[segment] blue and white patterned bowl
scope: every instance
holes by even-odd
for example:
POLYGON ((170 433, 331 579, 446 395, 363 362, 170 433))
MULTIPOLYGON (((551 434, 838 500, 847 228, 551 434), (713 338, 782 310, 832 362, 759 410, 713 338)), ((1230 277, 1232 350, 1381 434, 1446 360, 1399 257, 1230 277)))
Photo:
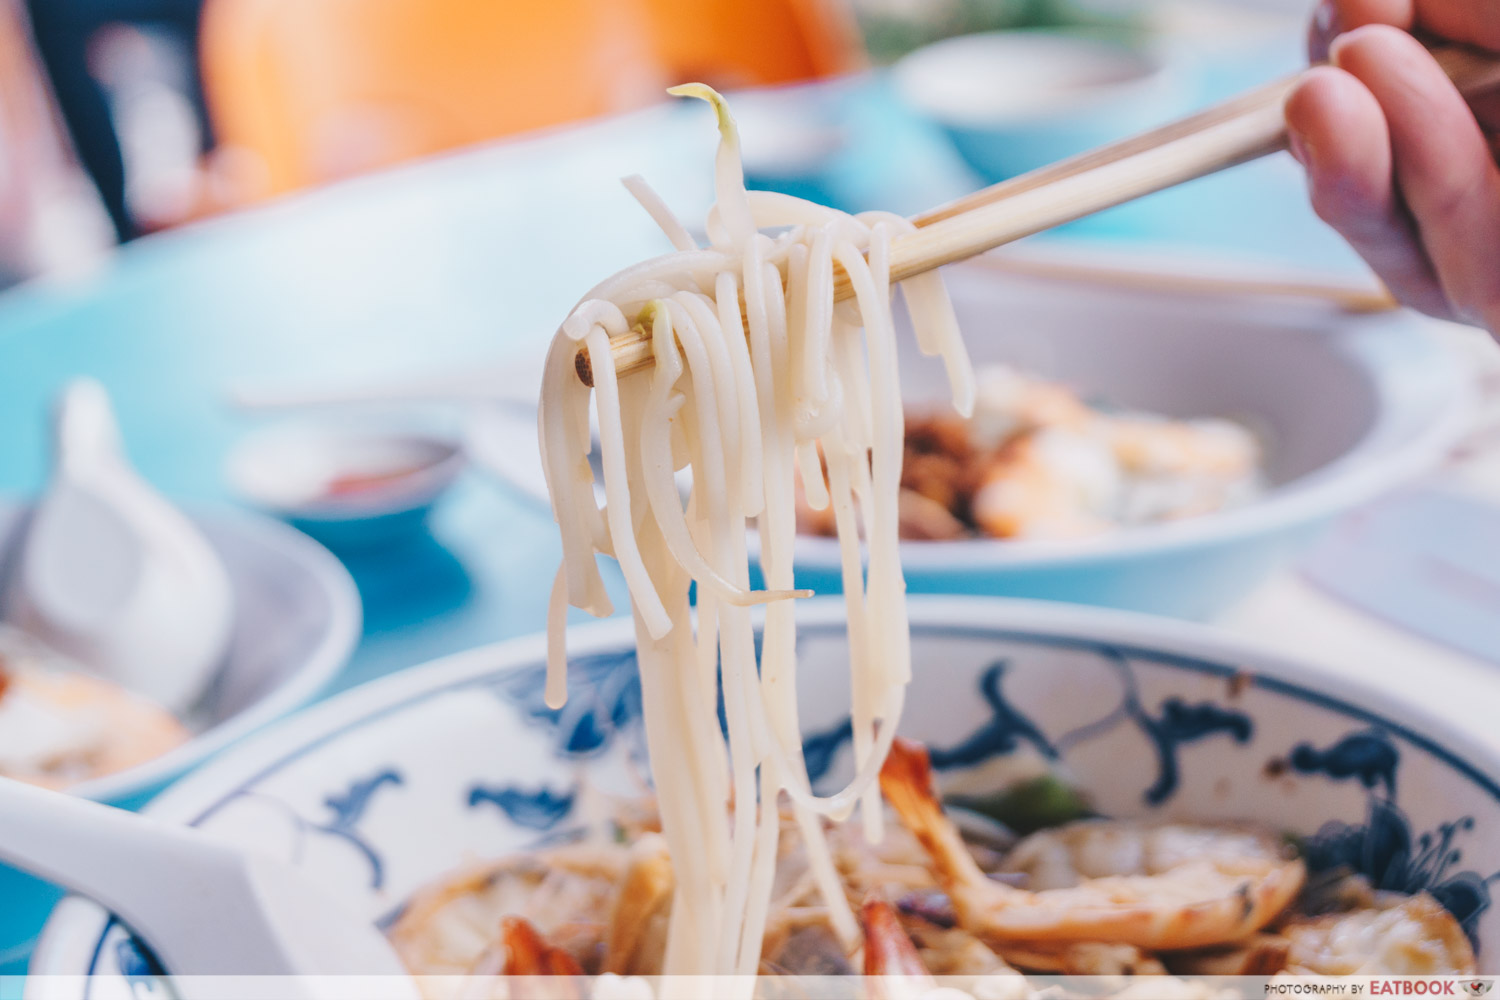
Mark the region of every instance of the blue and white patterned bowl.
MULTIPOLYGON (((916 598, 911 612, 916 670, 902 731, 929 743, 947 790, 982 794, 1039 762, 1060 761, 1105 814, 1255 821, 1305 837, 1311 866, 1351 865, 1387 889, 1428 890, 1450 908, 1475 940, 1484 969, 1500 972, 1500 918, 1489 905, 1500 868, 1500 757, 1376 691, 1333 686, 1317 669, 1270 656, 1200 627, 1095 609, 966 598, 916 598)), ((561 712, 543 705, 544 644, 533 638, 475 650, 365 686, 290 719, 181 782, 149 808, 154 815, 198 825, 215 836, 284 858, 344 897, 372 921, 388 920, 419 887, 464 861, 525 849, 566 834, 580 820, 583 780, 612 784, 629 756, 641 753, 640 699, 630 622, 618 619, 571 633, 572 696, 561 712)), ((824 600, 801 608, 800 680, 809 765, 824 786, 849 773, 846 658, 841 603, 824 600)), ((70 898, 56 912, 31 963, 33 974, 149 976, 149 967, 124 932, 93 904, 70 898)))

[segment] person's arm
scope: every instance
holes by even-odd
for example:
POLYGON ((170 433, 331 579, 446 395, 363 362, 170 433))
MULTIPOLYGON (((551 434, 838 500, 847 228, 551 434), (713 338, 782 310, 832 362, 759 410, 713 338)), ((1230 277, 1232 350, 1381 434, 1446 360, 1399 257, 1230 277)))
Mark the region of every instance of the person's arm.
POLYGON ((1331 65, 1313 69, 1290 97, 1286 111, 1294 155, 1306 166, 1314 210, 1345 237, 1403 302, 1431 314, 1481 325, 1500 335, 1500 140, 1500 92, 1479 102, 1473 111, 1410 30, 1500 51, 1500 0, 1327 0, 1314 19, 1312 49, 1315 60, 1326 56, 1331 65))

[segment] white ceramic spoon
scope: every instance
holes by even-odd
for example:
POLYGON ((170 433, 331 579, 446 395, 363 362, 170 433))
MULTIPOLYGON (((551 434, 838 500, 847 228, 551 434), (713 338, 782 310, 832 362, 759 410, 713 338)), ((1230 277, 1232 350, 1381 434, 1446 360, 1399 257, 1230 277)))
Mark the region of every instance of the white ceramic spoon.
POLYGON ((138 475, 128 463, 107 393, 97 381, 80 378, 65 388, 56 415, 54 473, 26 528, 10 580, 5 581, 4 619, 96 672, 179 713, 193 705, 212 678, 226 650, 232 622, 232 588, 221 562, 196 527, 138 475))
MULTIPOLYGON (((109 909, 152 949, 183 995, 192 994, 194 977, 255 976, 296 977, 276 980, 273 995, 301 1000, 349 994, 350 983, 330 977, 360 976, 360 995, 400 1000, 417 997, 417 989, 383 935, 372 924, 358 919, 296 871, 274 860, 235 849, 191 828, 171 825, 90 801, 0 778, 0 860, 78 893, 109 909)), ((221 992, 226 985, 220 980, 210 992, 221 992)))

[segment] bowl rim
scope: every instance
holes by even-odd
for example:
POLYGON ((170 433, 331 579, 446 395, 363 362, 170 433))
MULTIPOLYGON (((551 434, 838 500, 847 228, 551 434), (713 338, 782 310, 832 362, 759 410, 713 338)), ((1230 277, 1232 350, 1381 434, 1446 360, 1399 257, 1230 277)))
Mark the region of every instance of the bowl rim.
MULTIPOLYGON (((1338 710, 1379 717, 1395 734, 1440 752, 1449 739, 1460 746, 1443 755, 1500 795, 1500 736, 1488 748, 1474 732, 1403 700, 1377 684, 1338 673, 1315 660, 1289 656, 1253 638, 1230 633, 1212 625, 1141 612, 1045 600, 969 595, 913 594, 907 598, 912 630, 1102 643, 1172 660, 1202 660, 1244 668, 1287 694, 1338 710), (1483 768, 1469 763, 1471 757, 1487 761, 1483 768)), ((338 737, 349 725, 369 721, 399 708, 414 697, 462 685, 485 676, 545 662, 547 634, 530 633, 438 657, 364 683, 277 721, 241 746, 172 783, 142 811, 179 820, 213 790, 265 771, 265 759, 277 758, 277 764, 338 737)), ((607 619, 568 626, 567 655, 571 659, 637 646, 634 623, 628 615, 617 614, 607 619)), ((843 596, 827 595, 797 601, 797 626, 816 629, 842 625, 847 620, 843 596)), ((757 630, 763 624, 764 607, 755 608, 752 617, 757 630)))
MULTIPOLYGON (((1500 800, 1500 740, 1486 745, 1472 729, 1462 728, 1371 683, 1341 676, 1315 661, 1288 657, 1257 642, 1204 625, 1134 612, 1042 601, 970 596, 915 595, 909 599, 913 629, 1101 643, 1171 659, 1205 661, 1254 674, 1256 684, 1333 711, 1375 723, 1429 753, 1500 800)), ((335 741, 351 728, 377 721, 415 699, 459 687, 485 676, 534 664, 545 657, 546 635, 531 634, 450 654, 368 682, 271 725, 240 746, 179 780, 149 803, 143 812, 169 821, 194 822, 218 808, 226 792, 267 775, 308 750, 335 741)), ((85 900, 69 896, 53 911, 38 941, 28 969, 31 975, 72 975, 82 971, 63 964, 81 953, 96 954, 97 946, 80 947, 96 932, 83 930, 90 921, 106 932, 113 918, 85 900)), ((632 619, 619 616, 599 622, 569 627, 569 657, 635 646, 632 619)), ((844 621, 844 604, 838 596, 800 602, 798 625, 827 627, 844 621)))
POLYGON ((345 566, 317 541, 281 522, 253 512, 219 507, 188 507, 187 512, 193 521, 217 527, 227 526, 257 542, 294 554, 323 585, 330 597, 331 612, 323 636, 299 669, 238 714, 192 735, 190 739, 166 753, 128 769, 73 785, 66 792, 105 803, 123 801, 145 793, 154 793, 201 762, 288 715, 314 698, 343 669, 361 636, 363 613, 357 587, 345 566))

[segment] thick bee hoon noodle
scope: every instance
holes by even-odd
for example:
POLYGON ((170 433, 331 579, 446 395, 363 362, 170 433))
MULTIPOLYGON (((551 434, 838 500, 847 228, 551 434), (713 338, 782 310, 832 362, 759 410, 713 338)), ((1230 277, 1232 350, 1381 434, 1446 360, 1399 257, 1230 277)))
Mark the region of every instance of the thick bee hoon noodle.
MULTIPOLYGON (((754 974, 759 962, 777 852, 779 797, 788 797, 836 932, 852 952, 860 937, 823 837, 823 816, 841 820, 857 812, 867 838, 882 836, 877 774, 891 744, 911 671, 905 588, 898 551, 898 503, 904 435, 889 265, 891 241, 912 227, 901 217, 875 213, 853 216, 783 195, 745 191, 735 125, 721 97, 705 86, 691 85, 673 91, 711 101, 722 133, 704 248, 638 178, 625 182, 678 249, 599 283, 563 323, 548 355, 540 423, 541 447, 564 552, 549 611, 548 703, 559 706, 566 695, 564 628, 568 604, 601 616, 611 612, 595 556, 616 559, 630 595, 637 640, 651 771, 676 882, 663 972, 669 975, 754 974), (803 760, 796 699, 793 549, 798 480, 811 506, 832 511, 842 554, 849 637, 855 777, 835 795, 813 795, 803 760), (655 363, 645 372, 616 376, 609 341, 634 326, 649 331, 655 363), (590 455, 590 390, 575 373, 575 354, 585 346, 591 362, 605 503, 599 507, 590 455), (746 533, 757 531, 765 591, 750 589, 746 533), (765 604, 764 639, 757 655, 751 613, 765 604), (835 301, 835 269, 847 274, 855 296, 835 301), (690 469, 692 489, 685 501, 674 476, 690 469), (717 715, 721 687, 728 743, 717 715)), ((967 414, 973 405, 973 378, 941 280, 929 273, 900 284, 922 351, 945 359, 957 410, 967 414)))

